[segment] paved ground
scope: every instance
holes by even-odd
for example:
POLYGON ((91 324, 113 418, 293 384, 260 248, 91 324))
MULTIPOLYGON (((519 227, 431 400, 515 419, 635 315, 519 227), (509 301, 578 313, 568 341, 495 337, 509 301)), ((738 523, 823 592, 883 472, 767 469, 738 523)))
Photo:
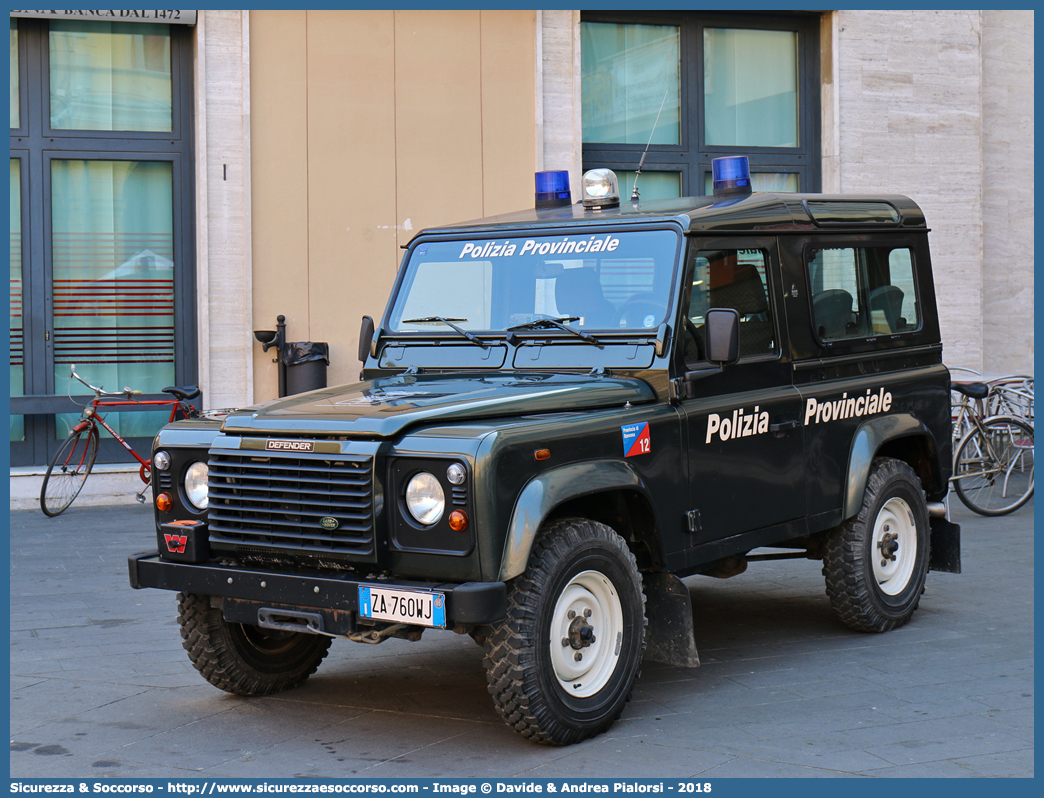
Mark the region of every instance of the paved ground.
POLYGON ((173 594, 127 587, 126 554, 149 548, 149 511, 138 507, 74 508, 55 520, 30 511, 11 514, 11 776, 261 777, 320 776, 416 777, 453 776, 961 777, 1033 775, 1033 506, 1000 520, 975 517, 954 501, 954 518, 963 525, 964 575, 931 574, 920 609, 907 627, 881 636, 849 632, 832 617, 816 563, 801 560, 756 564, 744 575, 723 581, 699 577, 687 580, 694 601, 701 669, 676 669, 648 663, 621 721, 607 734, 571 748, 543 748, 520 739, 497 718, 485 688, 480 649, 467 637, 431 632, 419 643, 391 640, 375 647, 336 641, 326 662, 305 686, 276 697, 246 700, 225 695, 197 676, 180 645, 173 594))

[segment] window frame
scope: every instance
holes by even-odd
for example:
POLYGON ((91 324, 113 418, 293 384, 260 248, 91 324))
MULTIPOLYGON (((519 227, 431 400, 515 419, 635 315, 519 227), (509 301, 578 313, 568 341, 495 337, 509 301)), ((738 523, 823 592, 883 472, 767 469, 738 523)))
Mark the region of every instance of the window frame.
MULTIPOLYGON (((680 30, 681 84, 681 118, 680 145, 650 145, 642 171, 681 171, 681 196, 702 196, 713 158, 731 155, 747 155, 752 172, 785 172, 798 174, 799 193, 819 193, 822 181, 821 144, 819 12, 785 14, 700 12, 645 12, 582 11, 581 22, 678 26, 680 30), (798 36, 798 123, 799 146, 791 148, 739 146, 707 146, 705 140, 703 33, 706 28, 728 28, 795 31, 798 36)), ((583 141, 582 146, 583 169, 604 168, 634 170, 641 159, 646 144, 617 144, 583 141)))
POLYGON ((711 362, 705 357, 694 360, 686 360, 684 343, 687 323, 697 259, 700 252, 723 250, 758 250, 765 256, 765 289, 775 345, 772 352, 764 352, 741 355, 737 364, 773 362, 781 360, 789 345, 782 301, 776 300, 779 290, 779 254, 775 237, 760 235, 742 237, 717 237, 697 238, 690 240, 683 274, 685 283, 680 298, 677 325, 679 343, 676 347, 679 373, 707 368, 711 362))
POLYGON ((26 45, 25 34, 22 19, 12 17, 11 20, 15 22, 18 33, 18 62, 19 124, 19 128, 10 128, 11 136, 27 136, 28 100, 26 65, 26 45))
MULTIPOLYGON (((853 349, 860 351, 870 351, 889 348, 887 344, 921 336, 926 330, 922 298, 921 274, 919 267, 919 248, 916 242, 902 237, 874 236, 867 238, 853 234, 835 238, 816 238, 805 241, 801 249, 801 268, 805 285, 807 316, 813 343, 828 353, 853 349), (911 280, 914 290, 914 299, 918 312, 916 328, 899 332, 826 339, 819 337, 814 308, 814 289, 810 266, 813 251, 817 252, 828 249, 886 249, 890 252, 901 248, 910 252, 911 280)), ((865 292, 869 298, 869 287, 866 283, 867 277, 865 266, 860 268, 858 257, 856 261, 858 291, 860 296, 865 292)), ((852 299, 859 301, 859 295, 852 299)))
MULTIPOLYGON (((41 75, 46 94, 41 95, 42 108, 43 135, 49 138, 63 138, 117 140, 122 141, 138 140, 162 142, 181 139, 191 132, 184 130, 192 118, 191 105, 185 105, 179 91, 179 84, 186 82, 191 83, 191 41, 187 53, 185 48, 179 45, 179 40, 190 34, 193 26, 169 25, 171 37, 171 131, 141 131, 70 129, 64 128, 56 129, 50 128, 50 69, 48 25, 44 33, 44 48, 40 62, 41 75), (187 75, 189 80, 178 80, 187 75)), ((163 25, 162 20, 152 24, 163 25)), ((127 25, 134 25, 140 23, 123 23, 127 25)))
MULTIPOLYGON (((55 437, 55 414, 78 410, 55 384, 53 360, 52 271, 50 166, 53 160, 164 161, 172 163, 173 243, 175 258, 175 353, 174 384, 192 384, 198 380, 198 350, 196 294, 193 93, 193 26, 171 25, 172 132, 130 131, 52 130, 50 126, 49 90, 49 19, 19 18, 19 74, 22 109, 19 128, 10 131, 11 157, 22 158, 23 275, 24 397, 12 397, 11 410, 25 415, 25 440, 10 442, 11 466, 44 465, 61 441, 55 437)), ((100 444, 98 463, 127 461, 127 453, 117 442, 105 436, 100 444)), ((126 438, 139 453, 150 449, 152 436, 126 438)))

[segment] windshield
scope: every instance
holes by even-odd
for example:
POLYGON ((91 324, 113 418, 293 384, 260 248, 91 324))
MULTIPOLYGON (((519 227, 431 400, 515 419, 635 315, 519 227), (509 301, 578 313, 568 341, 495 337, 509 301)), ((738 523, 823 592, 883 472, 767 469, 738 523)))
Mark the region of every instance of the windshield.
POLYGON ((388 320, 392 332, 447 331, 453 325, 465 331, 500 331, 532 325, 553 333, 570 334, 546 319, 580 330, 653 330, 666 320, 672 289, 680 235, 667 229, 603 233, 572 233, 568 235, 537 235, 424 242, 414 247, 388 320))

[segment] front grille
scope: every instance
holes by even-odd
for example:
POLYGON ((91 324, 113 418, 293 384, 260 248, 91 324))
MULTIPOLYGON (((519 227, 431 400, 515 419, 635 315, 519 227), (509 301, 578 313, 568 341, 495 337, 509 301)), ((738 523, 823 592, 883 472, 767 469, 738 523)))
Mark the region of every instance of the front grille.
POLYGON ((257 549, 278 550, 341 555, 370 556, 375 553, 372 493, 372 457, 357 455, 295 454, 260 453, 256 455, 211 451, 209 463, 209 527, 211 543, 247 546, 257 549), (325 529, 319 522, 328 518, 336 519, 336 529, 325 529))

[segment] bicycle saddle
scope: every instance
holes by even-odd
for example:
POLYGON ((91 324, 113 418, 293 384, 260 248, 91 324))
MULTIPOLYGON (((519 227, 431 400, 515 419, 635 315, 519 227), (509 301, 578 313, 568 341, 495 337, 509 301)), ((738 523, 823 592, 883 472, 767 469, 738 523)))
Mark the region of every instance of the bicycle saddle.
POLYGON ((194 385, 177 387, 175 386, 163 388, 162 392, 171 394, 180 400, 190 400, 200 396, 201 391, 198 387, 194 385))
POLYGON ((983 399, 987 397, 990 391, 989 386, 983 383, 957 383, 951 383, 951 389, 956 391, 972 399, 983 399))

